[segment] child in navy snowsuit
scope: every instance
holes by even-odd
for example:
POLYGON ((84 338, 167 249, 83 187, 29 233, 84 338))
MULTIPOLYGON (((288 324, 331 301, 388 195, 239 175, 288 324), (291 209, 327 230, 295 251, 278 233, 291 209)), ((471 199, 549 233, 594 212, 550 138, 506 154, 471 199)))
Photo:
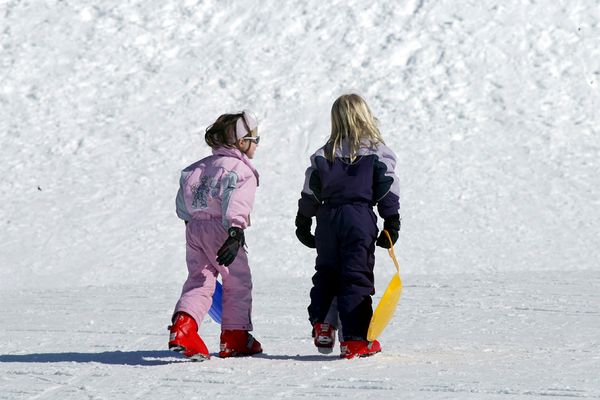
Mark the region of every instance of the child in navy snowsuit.
POLYGON ((374 293, 374 260, 375 245, 385 248, 391 247, 389 241, 383 230, 378 236, 377 219, 372 207, 377 206, 378 215, 384 219, 384 228, 390 235, 394 243, 398 239, 400 227, 399 207, 399 183, 394 171, 395 155, 384 143, 376 124, 376 120, 364 100, 355 93, 339 97, 333 104, 331 111, 332 130, 329 140, 311 156, 311 165, 307 170, 296 219, 296 235, 303 244, 318 251, 308 310, 316 345, 321 352, 330 352, 334 345, 335 325, 328 316, 332 302, 336 300, 343 333, 341 340, 341 357, 367 356, 379 352, 381 348, 378 341, 367 342, 367 332, 373 312, 371 297, 374 293), (312 216, 316 216, 315 236, 311 234, 312 216))

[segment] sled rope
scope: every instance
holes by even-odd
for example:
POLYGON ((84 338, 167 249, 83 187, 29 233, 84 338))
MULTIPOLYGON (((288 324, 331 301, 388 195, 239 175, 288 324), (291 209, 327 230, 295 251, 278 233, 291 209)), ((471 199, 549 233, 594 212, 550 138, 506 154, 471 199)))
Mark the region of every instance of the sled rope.
POLYGON ((395 255, 393 246, 394 246, 390 235, 388 231, 384 229, 384 232, 388 239, 390 244, 390 249, 389 247, 388 252, 391 258, 392 259, 398 273, 399 275, 400 271, 400 267, 395 255))

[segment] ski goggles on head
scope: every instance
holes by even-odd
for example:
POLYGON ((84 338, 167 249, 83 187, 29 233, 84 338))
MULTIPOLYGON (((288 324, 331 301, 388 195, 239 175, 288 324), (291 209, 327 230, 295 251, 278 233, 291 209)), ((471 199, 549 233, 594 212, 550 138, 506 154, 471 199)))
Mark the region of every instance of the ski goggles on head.
POLYGON ((248 140, 253 142, 257 145, 258 145, 260 140, 260 136, 255 136, 257 137, 243 137, 243 140, 248 140))
POLYGON ((241 139, 252 132, 256 130, 258 125, 256 116, 252 112, 248 110, 244 110, 241 114, 240 118, 236 121, 236 135, 237 139, 241 139))

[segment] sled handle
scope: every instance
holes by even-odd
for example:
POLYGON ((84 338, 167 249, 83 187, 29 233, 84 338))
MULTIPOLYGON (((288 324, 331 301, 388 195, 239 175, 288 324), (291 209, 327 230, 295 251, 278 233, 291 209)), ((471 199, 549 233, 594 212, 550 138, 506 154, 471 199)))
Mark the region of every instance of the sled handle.
POLYGON ((388 252, 393 261, 399 275, 399 270, 400 269, 399 264, 397 260, 394 252, 393 243, 390 235, 388 231, 386 230, 384 230, 384 232, 388 239, 390 244, 390 249, 389 247, 388 252))

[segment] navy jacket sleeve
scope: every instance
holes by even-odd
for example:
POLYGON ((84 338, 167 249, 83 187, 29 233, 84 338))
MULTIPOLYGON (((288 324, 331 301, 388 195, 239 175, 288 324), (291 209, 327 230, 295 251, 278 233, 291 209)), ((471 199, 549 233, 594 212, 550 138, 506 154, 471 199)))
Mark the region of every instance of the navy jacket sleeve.
POLYGON ((384 219, 392 215, 400 213, 399 192, 399 184, 398 179, 394 171, 396 162, 396 157, 392 150, 383 144, 379 144, 377 152, 377 159, 374 166, 373 188, 374 198, 376 202, 379 215, 384 219))
POLYGON ((315 161, 316 157, 325 155, 322 148, 310 157, 311 164, 307 169, 305 173, 305 181, 301 196, 298 202, 298 212, 307 217, 312 217, 316 215, 318 208, 321 203, 321 181, 318 168, 315 161))

